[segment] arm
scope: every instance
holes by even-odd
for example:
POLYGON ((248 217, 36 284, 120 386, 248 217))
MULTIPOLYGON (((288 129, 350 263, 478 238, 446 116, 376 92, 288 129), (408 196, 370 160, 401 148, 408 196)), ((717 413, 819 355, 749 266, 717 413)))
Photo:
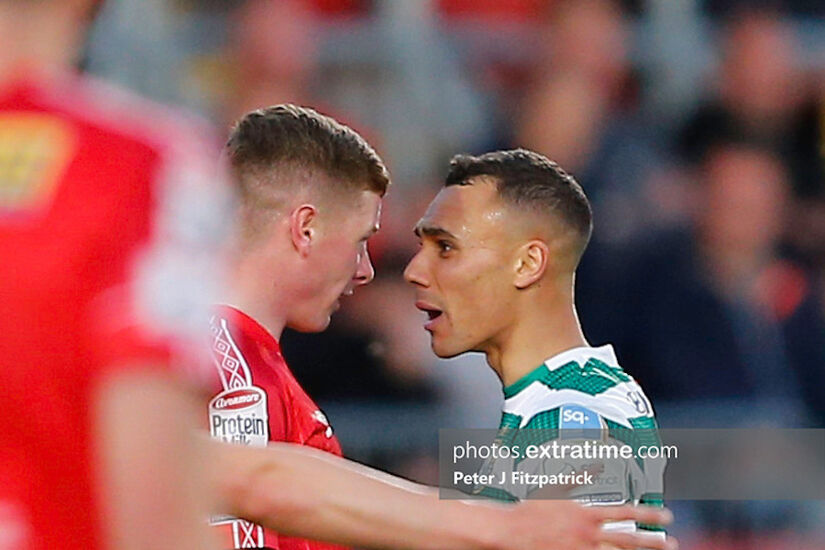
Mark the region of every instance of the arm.
POLYGON ((435 489, 412 483, 314 449, 286 444, 273 444, 267 450, 213 443, 208 452, 215 458, 212 476, 229 512, 266 525, 287 534, 370 548, 428 549, 443 548, 466 549, 520 549, 549 548, 554 550, 595 549, 602 541, 623 548, 669 549, 672 541, 657 540, 647 543, 647 538, 634 534, 601 532, 600 525, 607 520, 630 519, 668 523, 669 512, 644 508, 621 507, 583 508, 573 503, 560 501, 529 502, 517 507, 439 499, 435 489))
POLYGON ((200 460, 194 428, 200 424, 200 407, 191 392, 169 374, 154 370, 134 369, 109 376, 97 389, 93 415, 96 429, 97 461, 100 483, 98 493, 101 497, 107 530, 106 537, 107 548, 122 550, 207 549, 218 548, 211 542, 204 518, 208 516, 207 484, 203 482, 206 470, 200 460))

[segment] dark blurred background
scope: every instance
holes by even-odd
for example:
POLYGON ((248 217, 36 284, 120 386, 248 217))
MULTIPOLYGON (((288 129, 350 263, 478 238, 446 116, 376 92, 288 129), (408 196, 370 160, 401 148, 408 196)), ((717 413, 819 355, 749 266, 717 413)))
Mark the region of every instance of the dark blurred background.
MULTIPOLYGON (((748 1, 716 0, 110 0, 104 4, 82 67, 164 102, 183 104, 209 117, 223 130, 247 110, 285 101, 312 106, 355 127, 375 145, 393 173, 394 185, 386 201, 381 231, 371 246, 379 277, 347 302, 324 335, 285 334, 282 347, 296 375, 329 416, 349 456, 425 482, 435 483, 437 429, 449 427, 497 427, 502 397, 498 381, 479 355, 441 362, 430 353, 423 320, 399 274, 417 246, 410 229, 439 188, 452 154, 522 146, 547 154, 576 176, 595 205, 595 234, 578 276, 577 295, 584 329, 591 344, 614 343, 622 365, 647 389, 662 427, 825 427, 825 0, 748 1)), ((673 502, 678 524, 672 529, 686 549, 792 549, 825 547, 825 503, 687 503, 673 502)))

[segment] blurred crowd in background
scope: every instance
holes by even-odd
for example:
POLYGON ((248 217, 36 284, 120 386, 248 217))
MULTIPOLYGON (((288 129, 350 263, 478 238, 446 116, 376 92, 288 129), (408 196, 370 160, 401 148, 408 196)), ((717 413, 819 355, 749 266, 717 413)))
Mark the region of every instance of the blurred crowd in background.
MULTIPOLYGON (((594 205, 595 231, 578 276, 577 296, 583 328, 591 344, 614 343, 621 363, 648 392, 662 427, 825 427, 825 1, 635 0, 111 0, 104 3, 82 67, 154 98, 198 110, 223 129, 248 110, 285 101, 311 106, 348 124, 367 137, 387 162, 395 182, 385 202, 381 231, 371 242, 377 280, 348 300, 324 335, 286 334, 282 347, 297 377, 328 414, 349 456, 428 482, 435 482, 437 429, 449 427, 496 428, 503 399, 499 383, 480 355, 437 361, 401 272, 418 245, 411 228, 439 188, 452 154, 521 146, 540 151, 577 177, 594 205)), ((799 538, 823 541, 823 504, 672 504, 679 518, 673 531, 687 548, 735 548, 802 548, 799 538)))

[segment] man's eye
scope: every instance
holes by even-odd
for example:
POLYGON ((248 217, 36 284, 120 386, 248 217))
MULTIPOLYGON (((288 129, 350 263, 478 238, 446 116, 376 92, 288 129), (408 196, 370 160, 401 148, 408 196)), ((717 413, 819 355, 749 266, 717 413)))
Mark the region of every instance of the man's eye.
POLYGON ((441 252, 448 252, 452 250, 453 250, 453 248, 452 244, 446 241, 440 240, 436 242, 441 252))

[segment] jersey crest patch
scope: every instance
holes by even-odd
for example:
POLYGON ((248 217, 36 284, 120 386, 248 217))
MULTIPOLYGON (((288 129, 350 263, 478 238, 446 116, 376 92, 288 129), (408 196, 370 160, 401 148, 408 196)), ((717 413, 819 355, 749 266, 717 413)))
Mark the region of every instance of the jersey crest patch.
POLYGON ((49 115, 26 113, 5 113, 0 118, 0 207, 13 210, 26 209, 42 205, 50 198, 75 149, 74 137, 70 127, 58 119, 49 115))

